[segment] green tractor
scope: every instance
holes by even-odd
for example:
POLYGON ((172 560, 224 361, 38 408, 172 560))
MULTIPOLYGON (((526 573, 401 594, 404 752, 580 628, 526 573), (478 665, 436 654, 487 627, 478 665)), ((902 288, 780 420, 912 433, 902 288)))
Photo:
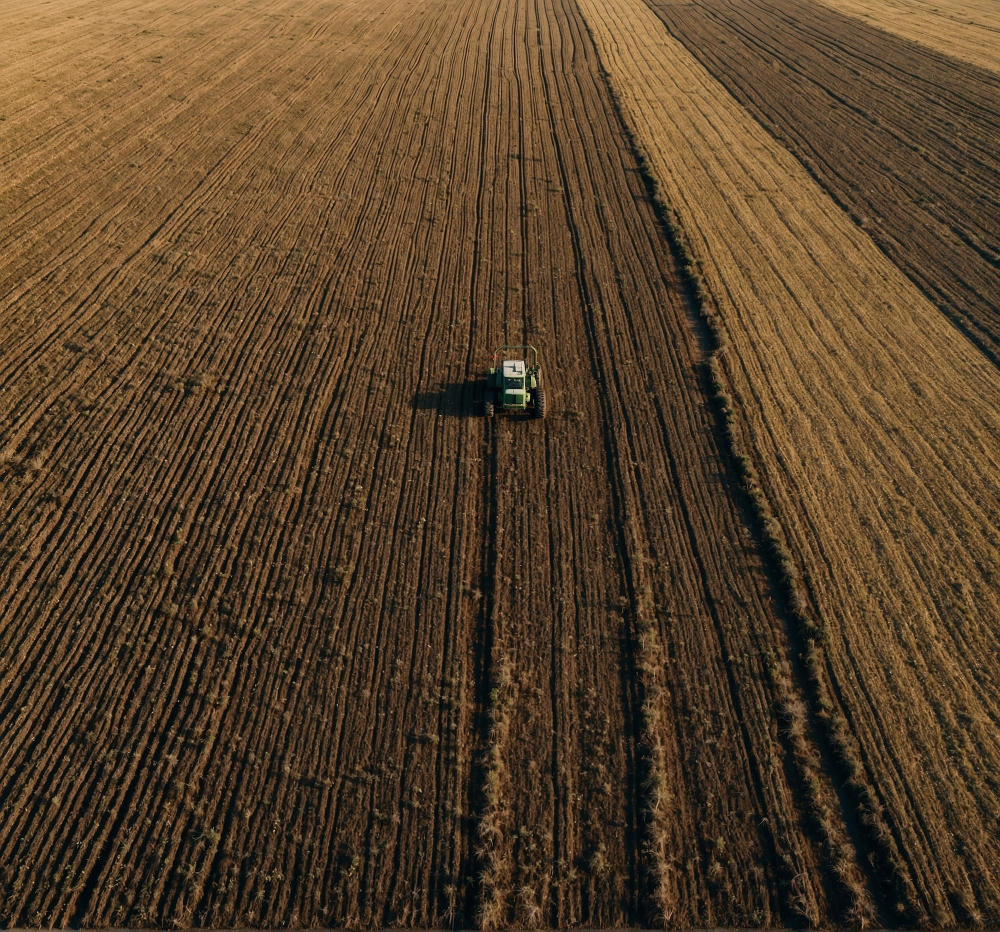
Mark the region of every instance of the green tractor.
POLYGON ((537 359, 537 350, 531 345, 513 346, 504 345, 498 348, 490 358, 492 364, 499 360, 499 365, 492 365, 487 376, 483 413, 488 417, 492 417, 496 410, 514 412, 531 412, 535 418, 544 418, 546 411, 545 391, 541 388, 541 374, 537 359), (511 351, 531 351, 531 364, 527 365, 525 360, 507 358, 511 351))

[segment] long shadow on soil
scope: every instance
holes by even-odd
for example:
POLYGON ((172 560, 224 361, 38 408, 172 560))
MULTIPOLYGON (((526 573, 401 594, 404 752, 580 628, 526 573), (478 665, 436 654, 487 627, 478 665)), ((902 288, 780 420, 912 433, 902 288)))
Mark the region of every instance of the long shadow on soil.
POLYGON ((471 380, 444 384, 437 389, 432 389, 416 392, 411 399, 411 405, 415 410, 435 411, 441 416, 468 417, 476 415, 477 387, 471 380))

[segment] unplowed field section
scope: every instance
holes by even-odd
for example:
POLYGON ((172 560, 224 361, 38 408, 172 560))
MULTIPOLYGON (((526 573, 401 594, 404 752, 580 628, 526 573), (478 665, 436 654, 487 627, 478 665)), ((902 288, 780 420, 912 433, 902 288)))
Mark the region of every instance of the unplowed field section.
POLYGON ((810 701, 846 778, 845 792, 862 814, 861 828, 886 889, 890 918, 906 923, 996 923, 1000 910, 1000 860, 995 827, 1000 809, 997 670, 998 572, 1000 561, 1000 374, 981 352, 946 320, 808 175, 801 165, 758 124, 640 0, 580 0, 601 57, 665 200, 675 209, 729 343, 719 364, 732 396, 734 442, 760 479, 764 504, 777 516, 761 522, 797 591, 793 607, 809 645, 810 701))
POLYGON ((737 2, 710 0, 682 4, 649 0, 671 33, 764 125, 802 161, 837 202, 861 225, 907 275, 995 360, 1000 360, 1000 119, 1000 76, 874 29, 811 0, 737 2))
POLYGON ((577 8, 559 0, 252 0, 18 2, 4 6, 0 60, 0 622, 0 923, 13 924, 399 925, 725 923, 778 924, 843 918, 865 853, 833 844, 852 834, 808 728, 789 733, 805 698, 790 641, 718 445, 702 379, 700 334, 577 8), (543 422, 479 418, 476 385, 490 347, 504 340, 538 344, 554 415, 543 422))

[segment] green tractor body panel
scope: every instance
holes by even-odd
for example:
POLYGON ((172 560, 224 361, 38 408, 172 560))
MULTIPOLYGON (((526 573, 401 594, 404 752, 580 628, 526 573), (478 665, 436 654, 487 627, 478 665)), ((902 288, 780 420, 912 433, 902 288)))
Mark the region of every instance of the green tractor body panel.
POLYGON ((489 416, 496 410, 514 412, 532 412, 537 417, 544 417, 545 409, 544 394, 540 388, 541 375, 537 359, 537 351, 532 346, 501 346, 491 357, 491 361, 500 365, 492 365, 487 376, 485 399, 485 413, 489 416), (530 363, 520 358, 509 358, 514 350, 529 350, 531 355, 530 363))

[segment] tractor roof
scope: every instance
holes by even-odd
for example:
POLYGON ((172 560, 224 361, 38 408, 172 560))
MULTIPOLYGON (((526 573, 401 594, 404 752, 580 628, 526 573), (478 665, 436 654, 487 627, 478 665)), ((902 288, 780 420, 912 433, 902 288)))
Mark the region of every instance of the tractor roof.
POLYGON ((525 375, 525 365, 523 360, 505 360, 503 363, 503 373, 504 377, 521 377, 525 375))

